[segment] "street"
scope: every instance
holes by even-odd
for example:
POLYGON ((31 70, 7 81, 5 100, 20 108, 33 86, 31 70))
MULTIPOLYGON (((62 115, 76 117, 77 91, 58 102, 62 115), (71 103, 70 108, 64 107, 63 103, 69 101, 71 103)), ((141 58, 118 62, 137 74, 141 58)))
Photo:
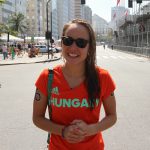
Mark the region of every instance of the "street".
MULTIPOLYGON (((116 84, 117 88, 115 92, 117 104, 117 109, 118 119, 116 125, 104 132, 103 131, 103 135, 105 143, 105 150, 149 150, 150 144, 150 116, 149 118, 150 104, 150 59, 138 56, 131 54, 113 50, 106 48, 105 51, 101 45, 97 49, 97 65, 108 70, 112 76, 116 84)), ((35 89, 34 84, 37 78, 41 71, 45 68, 52 68, 56 65, 62 63, 62 59, 57 61, 42 63, 28 64, 16 65, 0 66, 0 134, 0 150, 41 150, 46 149, 46 145, 47 133, 39 129, 33 125, 32 120, 32 106, 35 89)), ((102 111, 102 116, 104 113, 102 111)))

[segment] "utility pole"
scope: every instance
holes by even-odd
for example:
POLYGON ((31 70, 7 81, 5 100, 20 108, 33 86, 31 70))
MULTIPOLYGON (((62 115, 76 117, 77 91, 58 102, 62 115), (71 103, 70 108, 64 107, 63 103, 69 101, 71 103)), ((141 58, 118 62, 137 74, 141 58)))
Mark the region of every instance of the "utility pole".
MULTIPOLYGON (((46 4, 46 8, 47 20, 47 30, 45 35, 47 40, 47 45, 48 57, 49 60, 49 39, 50 41, 51 37, 52 32, 51 34, 52 30, 51 32, 49 31, 48 18, 48 3, 51 1, 49 0, 48 0, 46 4)), ((52 23, 52 20, 51 21, 52 23)))

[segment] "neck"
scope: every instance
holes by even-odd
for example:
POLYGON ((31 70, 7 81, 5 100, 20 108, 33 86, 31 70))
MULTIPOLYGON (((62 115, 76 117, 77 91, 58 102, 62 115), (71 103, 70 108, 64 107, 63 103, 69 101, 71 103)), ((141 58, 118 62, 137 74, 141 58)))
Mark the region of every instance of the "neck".
POLYGON ((71 77, 78 77, 76 78, 81 77, 85 76, 85 65, 80 64, 82 65, 73 65, 65 64, 63 67, 63 69, 64 73, 71 77))

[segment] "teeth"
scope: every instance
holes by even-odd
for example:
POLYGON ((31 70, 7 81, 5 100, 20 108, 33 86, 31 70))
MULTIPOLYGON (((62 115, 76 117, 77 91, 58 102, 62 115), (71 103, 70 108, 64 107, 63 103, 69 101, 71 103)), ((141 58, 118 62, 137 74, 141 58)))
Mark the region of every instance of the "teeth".
POLYGON ((73 57, 77 57, 78 55, 77 54, 69 53, 69 56, 73 57))

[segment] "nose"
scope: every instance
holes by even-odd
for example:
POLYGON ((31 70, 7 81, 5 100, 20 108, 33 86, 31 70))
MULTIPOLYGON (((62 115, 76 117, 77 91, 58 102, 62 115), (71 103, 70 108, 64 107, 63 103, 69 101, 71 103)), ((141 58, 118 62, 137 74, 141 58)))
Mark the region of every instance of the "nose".
POLYGON ((70 47, 72 50, 73 48, 73 50, 78 48, 78 47, 75 42, 74 40, 72 44, 70 47))

